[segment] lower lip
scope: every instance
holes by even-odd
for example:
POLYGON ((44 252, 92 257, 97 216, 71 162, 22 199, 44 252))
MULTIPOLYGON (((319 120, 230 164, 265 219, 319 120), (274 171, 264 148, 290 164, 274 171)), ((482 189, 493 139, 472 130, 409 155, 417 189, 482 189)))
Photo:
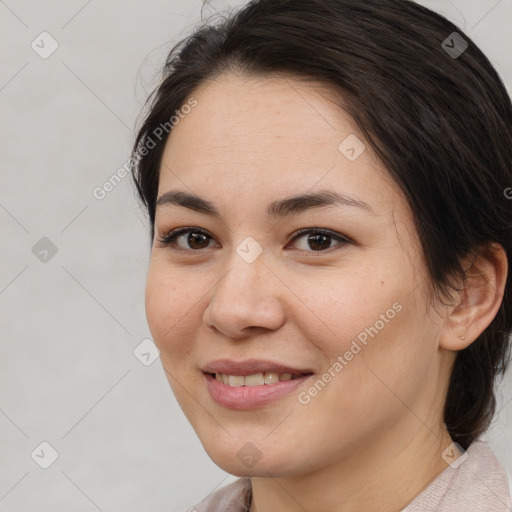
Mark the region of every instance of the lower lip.
POLYGON ((219 381, 213 376, 209 374, 204 374, 209 392, 212 398, 217 404, 231 409, 242 410, 248 410, 263 406, 273 401, 290 393, 314 375, 309 375, 286 381, 280 381, 277 383, 269 385, 245 386, 230 386, 219 381))

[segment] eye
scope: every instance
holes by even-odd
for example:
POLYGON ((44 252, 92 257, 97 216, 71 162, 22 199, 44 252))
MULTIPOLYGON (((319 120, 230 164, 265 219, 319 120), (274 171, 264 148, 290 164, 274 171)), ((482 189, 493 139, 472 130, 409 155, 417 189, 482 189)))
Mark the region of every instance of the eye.
MULTIPOLYGON (((197 227, 187 226, 170 231, 157 239, 161 247, 171 246, 174 251, 185 253, 198 252, 203 249, 208 248, 209 242, 212 237, 204 230, 197 227), (184 236, 184 243, 189 247, 184 247, 177 243, 178 240, 184 236)), ((305 228, 296 232, 292 242, 309 234, 304 245, 298 250, 303 250, 307 252, 326 252, 325 249, 329 249, 333 240, 338 242, 335 246, 340 245, 342 246, 353 242, 346 237, 326 229, 314 228, 305 228), (307 251, 308 247, 314 251, 307 251)))
POLYGON ((314 250, 311 252, 327 252, 324 250, 329 248, 331 241, 334 240, 339 243, 335 245, 340 245, 342 246, 353 242, 347 238, 329 230, 317 228, 305 228, 296 232, 293 241, 297 240, 301 238, 305 238, 305 242, 300 250, 307 250, 308 247, 314 250), (305 235, 309 235, 306 238, 305 235))
POLYGON ((159 237, 158 240, 161 247, 165 247, 170 246, 178 252, 188 253, 193 252, 198 252, 198 250, 205 248, 205 242, 212 238, 205 230, 197 227, 188 226, 173 230, 159 237), (185 244, 190 244, 191 249, 181 247, 181 246, 175 242, 186 235, 187 235, 185 239, 185 244))

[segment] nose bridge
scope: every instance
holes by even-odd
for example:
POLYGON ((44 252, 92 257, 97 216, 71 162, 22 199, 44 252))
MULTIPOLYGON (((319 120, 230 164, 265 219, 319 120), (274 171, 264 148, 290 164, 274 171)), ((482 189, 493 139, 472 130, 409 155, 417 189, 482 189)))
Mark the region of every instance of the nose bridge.
POLYGON ((268 253, 264 250, 263 243, 258 241, 253 237, 248 235, 233 247, 228 259, 227 264, 228 269, 223 280, 219 284, 219 288, 217 291, 240 294, 240 292, 245 292, 245 287, 249 288, 249 293, 241 293, 246 297, 260 293, 255 287, 259 287, 263 278, 268 270, 266 266, 268 253))
POLYGON ((233 251, 228 263, 227 271, 214 288, 212 297, 204 315, 207 325, 213 326, 231 337, 239 337, 245 327, 263 327, 271 329, 277 329, 283 320, 283 314, 280 302, 273 292, 274 288, 267 266, 262 247, 254 240, 243 240, 233 251))
MULTIPOLYGON (((236 302, 252 303, 260 302, 265 296, 269 297, 269 290, 267 285, 265 295, 264 292, 264 279, 268 280, 266 269, 266 262, 262 251, 257 255, 253 242, 248 242, 244 241, 237 246, 229 259, 228 268, 227 272, 216 288, 214 296, 223 300, 227 299, 231 302, 234 298, 236 302)), ((230 306, 231 307, 235 306, 235 302, 230 306)))

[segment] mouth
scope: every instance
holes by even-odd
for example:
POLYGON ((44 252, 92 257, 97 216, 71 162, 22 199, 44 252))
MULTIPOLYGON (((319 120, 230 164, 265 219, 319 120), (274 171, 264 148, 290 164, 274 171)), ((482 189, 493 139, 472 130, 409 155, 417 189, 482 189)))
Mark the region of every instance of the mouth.
POLYGON ((268 386, 274 385, 278 382, 284 382, 297 379, 306 376, 312 375, 312 373, 298 374, 294 374, 287 372, 283 373, 273 372, 256 373, 248 375, 237 375, 221 373, 214 373, 202 372, 220 382, 231 387, 240 387, 245 386, 250 387, 263 385, 268 386))
POLYGON ((285 364, 280 363, 267 360, 257 359, 250 359, 238 361, 229 359, 218 359, 208 363, 202 368, 203 372, 214 376, 218 375, 235 376, 233 377, 247 376, 251 377, 255 375, 261 375, 271 374, 286 377, 282 380, 289 380, 295 377, 299 377, 304 375, 313 373, 312 369, 306 368, 302 369, 285 364))
POLYGON ((244 361, 222 360, 216 360, 205 366, 202 370, 210 396, 217 404, 227 408, 239 410, 246 410, 264 406, 273 401, 290 393, 310 378, 314 373, 309 369, 300 369, 273 362, 253 359, 244 361))

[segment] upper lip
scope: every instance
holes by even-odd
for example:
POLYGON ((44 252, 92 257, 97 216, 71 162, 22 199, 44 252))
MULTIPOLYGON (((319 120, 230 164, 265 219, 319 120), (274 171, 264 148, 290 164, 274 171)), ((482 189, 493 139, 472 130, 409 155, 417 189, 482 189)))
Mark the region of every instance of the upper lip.
POLYGON ((301 369, 272 361, 259 359, 248 359, 239 361, 228 359, 217 359, 206 364, 202 369, 203 372, 213 374, 218 373, 237 376, 245 376, 260 373, 270 372, 282 374, 287 373, 294 375, 300 375, 314 373, 309 369, 301 369))

